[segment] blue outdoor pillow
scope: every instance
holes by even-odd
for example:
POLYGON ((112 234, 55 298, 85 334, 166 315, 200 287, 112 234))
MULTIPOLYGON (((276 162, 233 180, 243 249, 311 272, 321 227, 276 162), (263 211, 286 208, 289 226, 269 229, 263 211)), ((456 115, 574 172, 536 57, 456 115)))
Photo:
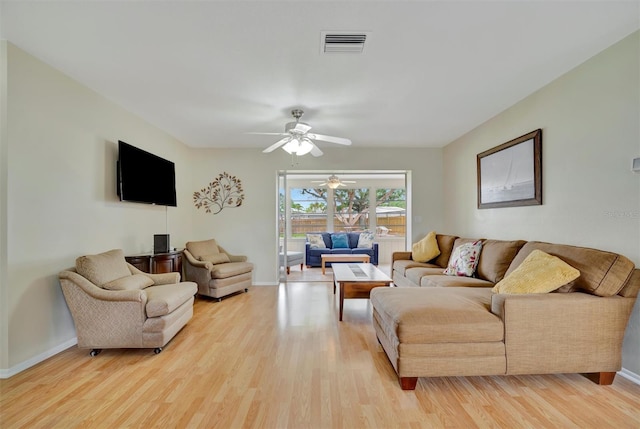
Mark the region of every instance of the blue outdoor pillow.
POLYGON ((346 233, 334 233, 336 234, 331 234, 332 246, 333 249, 342 248, 349 248, 348 237, 346 233))

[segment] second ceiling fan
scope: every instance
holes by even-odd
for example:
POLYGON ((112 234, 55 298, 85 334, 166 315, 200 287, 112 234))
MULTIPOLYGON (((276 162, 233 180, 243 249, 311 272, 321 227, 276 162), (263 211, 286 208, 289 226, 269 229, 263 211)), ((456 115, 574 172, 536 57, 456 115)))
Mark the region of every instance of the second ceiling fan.
POLYGON ((344 184, 351 183, 357 183, 354 181, 349 181, 347 180, 343 181, 339 179, 336 175, 331 175, 327 180, 323 181, 312 181, 312 183, 318 183, 318 186, 327 186, 332 189, 336 189, 341 186, 347 186, 344 184))
POLYGON ((309 153, 314 156, 321 156, 323 153, 317 146, 314 141, 323 141, 347 146, 352 144, 351 140, 346 138, 330 136, 314 133, 309 133, 312 127, 305 123, 299 121, 300 117, 305 113, 300 109, 294 109, 290 112, 296 121, 287 123, 285 129, 285 133, 255 133, 255 134, 284 136, 284 137, 264 150, 263 153, 268 153, 280 147, 289 153, 300 156, 309 153))

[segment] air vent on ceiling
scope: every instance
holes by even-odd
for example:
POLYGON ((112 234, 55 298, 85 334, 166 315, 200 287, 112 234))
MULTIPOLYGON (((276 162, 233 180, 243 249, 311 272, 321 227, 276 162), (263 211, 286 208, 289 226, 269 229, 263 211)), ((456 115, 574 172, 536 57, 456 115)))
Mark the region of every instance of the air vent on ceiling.
POLYGON ((367 34, 363 32, 357 33, 333 32, 322 32, 322 53, 362 53, 363 51, 365 42, 367 38, 367 34))

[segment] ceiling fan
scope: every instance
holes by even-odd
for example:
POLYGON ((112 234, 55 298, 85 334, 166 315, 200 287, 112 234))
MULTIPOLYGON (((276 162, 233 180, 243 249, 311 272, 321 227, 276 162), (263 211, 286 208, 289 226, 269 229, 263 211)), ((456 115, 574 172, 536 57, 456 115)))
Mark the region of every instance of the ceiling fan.
POLYGON ((332 175, 325 181, 312 181, 312 183, 319 183, 318 187, 319 186, 325 186, 325 185, 332 189, 336 189, 340 186, 347 186, 344 184, 351 183, 357 183, 354 181, 346 181, 348 180, 343 181, 339 179, 336 175, 332 175))
POLYGON ((312 127, 305 123, 299 121, 300 117, 305 113, 300 109, 294 109, 290 112, 295 119, 295 122, 290 122, 286 124, 284 133, 253 133, 256 134, 285 136, 262 152, 269 153, 282 146, 286 152, 300 156, 309 153, 317 157, 324 153, 315 145, 314 141, 323 141, 347 146, 352 144, 351 140, 346 138, 329 136, 315 133, 309 133, 312 127))

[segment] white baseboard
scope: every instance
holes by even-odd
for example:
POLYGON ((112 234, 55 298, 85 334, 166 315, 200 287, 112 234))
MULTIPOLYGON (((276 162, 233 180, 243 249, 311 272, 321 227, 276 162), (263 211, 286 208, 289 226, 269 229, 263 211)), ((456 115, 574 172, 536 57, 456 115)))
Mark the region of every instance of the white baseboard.
POLYGON ((4 379, 9 378, 63 351, 77 344, 77 338, 75 337, 53 348, 8 369, 0 369, 0 379, 4 379))
POLYGON ((640 385, 640 375, 639 375, 624 368, 621 368, 623 369, 619 372, 619 376, 620 375, 635 383, 636 384, 640 385))

